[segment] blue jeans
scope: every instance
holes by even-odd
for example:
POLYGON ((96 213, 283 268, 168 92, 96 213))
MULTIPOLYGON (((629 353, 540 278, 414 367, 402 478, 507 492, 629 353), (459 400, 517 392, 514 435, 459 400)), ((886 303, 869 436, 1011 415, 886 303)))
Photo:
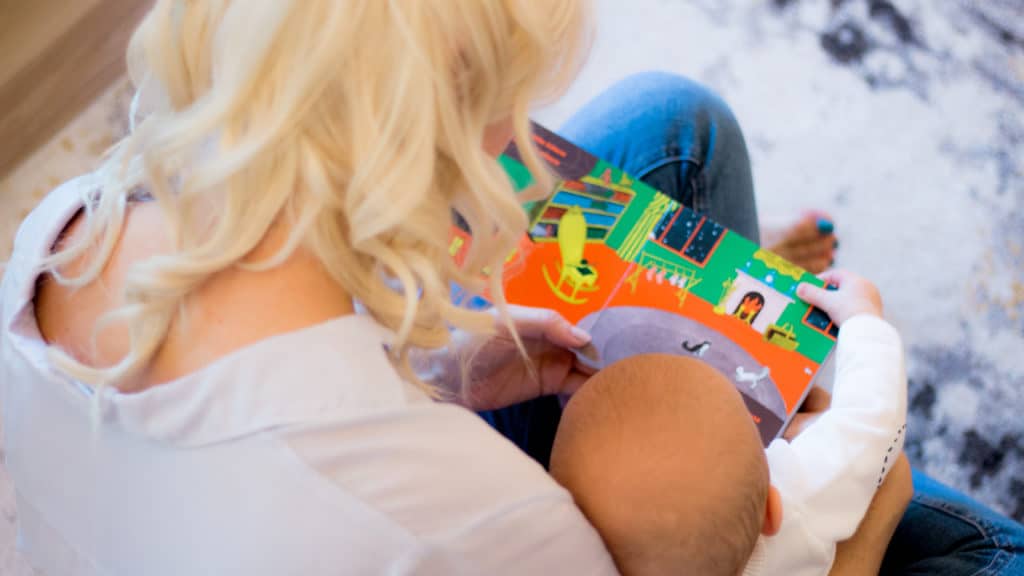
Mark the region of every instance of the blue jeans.
POLYGON ((914 496, 889 546, 880 574, 884 576, 940 574, 961 575, 1024 575, 1024 526, 996 513, 973 499, 915 470, 913 474, 914 496))
MULTIPOLYGON (((590 102, 558 131, 571 141, 756 242, 759 235, 749 159, 740 127, 727 105, 710 91, 682 77, 659 73, 644 73, 625 79, 590 102)), ((915 471, 914 480, 915 495, 889 546, 881 574, 1001 575, 1024 574, 1024 527, 973 500, 915 471)), ((546 467, 561 411, 556 398, 548 397, 482 415, 491 424, 546 467)))

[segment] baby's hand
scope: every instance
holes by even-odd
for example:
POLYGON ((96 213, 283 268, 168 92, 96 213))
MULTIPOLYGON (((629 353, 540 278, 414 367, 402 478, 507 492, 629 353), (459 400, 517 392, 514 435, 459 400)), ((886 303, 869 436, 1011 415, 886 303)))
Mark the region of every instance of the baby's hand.
POLYGON ((827 284, 835 285, 832 289, 825 289, 804 283, 798 286, 797 295, 806 302, 823 310, 840 326, 848 319, 859 314, 882 315, 882 302, 878 289, 869 281, 851 272, 843 270, 831 270, 817 276, 827 284))

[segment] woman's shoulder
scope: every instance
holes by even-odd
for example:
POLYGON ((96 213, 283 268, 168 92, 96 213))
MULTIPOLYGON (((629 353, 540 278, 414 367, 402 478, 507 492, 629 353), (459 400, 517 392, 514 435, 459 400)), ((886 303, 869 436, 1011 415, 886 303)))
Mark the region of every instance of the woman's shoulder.
POLYGON ((38 266, 40 260, 47 252, 60 235, 67 224, 81 208, 83 198, 94 182, 94 175, 87 174, 70 180, 60 185, 48 194, 30 211, 19 222, 16 230, 9 259, 5 262, 0 261, 6 282, 9 286, 15 283, 24 283, 29 281, 28 277, 38 266))
POLYGON ((39 202, 21 221, 16 232, 13 247, 13 255, 35 255, 39 252, 49 249, 61 234, 67 224, 84 205, 90 194, 97 189, 99 175, 92 173, 86 173, 65 181, 44 196, 39 202))
MULTIPOLYGON (((186 323, 178 316, 137 381, 125 383, 124 390, 137 391, 196 373, 220 359, 273 336, 301 330, 351 312, 351 305, 315 259, 299 250, 282 263, 268 270, 251 271, 235 265, 211 272, 209 278, 190 293, 182 308, 189 315, 186 323)), ((55 281, 45 273, 33 287, 39 331, 47 342, 60 346, 88 366, 109 366, 123 359, 129 350, 128 330, 122 322, 115 322, 93 339, 94 328, 102 317, 124 305, 124 296, 129 277, 140 265, 160 256, 164 260, 178 258, 164 213, 155 202, 130 202, 116 240, 106 256, 96 280, 81 287, 55 281)), ((78 213, 99 183, 94 176, 69 183, 54 191, 23 225, 23 244, 36 246, 24 252, 34 254, 37 261, 54 249, 79 243, 86 232, 86 222, 78 213)), ((93 265, 99 249, 90 245, 76 258, 59 269, 65 277, 76 277, 93 265)), ((253 251, 253 258, 263 258, 282 244, 288 230, 275 229, 253 251)))
POLYGON ((0 339, 4 339, 8 330, 13 326, 15 319, 31 308, 39 285, 38 280, 42 263, 65 233, 65 229, 81 210, 91 190, 95 189, 96 175, 85 174, 61 184, 45 196, 19 223, 9 259, 5 262, 0 262, 0 270, 3 274, 0 286, 0 339))
MULTIPOLYGON (((125 274, 133 263, 168 250, 169 244, 154 206, 138 207, 133 206, 125 220, 119 236, 96 281, 82 286, 56 282, 50 272, 39 276, 34 294, 36 318, 40 332, 46 341, 59 346, 83 363, 92 366, 111 365, 120 360, 128 351, 127 333, 120 330, 108 330, 96 335, 96 345, 92 345, 95 327, 100 318, 120 305, 125 274)), ((66 185, 70 190, 58 189, 51 193, 53 214, 46 214, 46 204, 37 209, 44 212, 41 227, 47 231, 45 244, 38 249, 40 257, 65 247, 81 242, 86 229, 82 208, 98 185, 93 178, 85 178, 66 185)), ((74 279, 87 271, 102 250, 95 244, 87 247, 78 257, 60 268, 60 274, 74 279)))

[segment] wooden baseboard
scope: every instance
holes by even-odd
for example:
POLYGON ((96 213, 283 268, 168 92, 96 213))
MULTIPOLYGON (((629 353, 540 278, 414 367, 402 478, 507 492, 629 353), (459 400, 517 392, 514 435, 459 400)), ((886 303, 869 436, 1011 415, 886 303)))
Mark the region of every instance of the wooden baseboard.
MULTIPOLYGON (((49 37, 39 46, 27 41, 20 43, 26 48, 19 53, 18 46, 8 47, 0 57, 5 59, 2 69, 10 72, 0 82, 0 179, 23 159, 45 143, 74 118, 125 71, 125 50, 132 31, 152 4, 152 0, 91 0, 91 6, 74 14, 70 23, 61 14, 69 5, 62 1, 36 0, 0 0, 0 9, 7 28, 20 26, 18 4, 28 1, 37 4, 25 10, 24 25, 39 27, 39 31, 20 29, 17 34, 27 39, 38 38, 40 33, 49 37), (64 25, 62 31, 46 27, 64 25)), ((87 0, 73 0, 85 4, 87 0)))

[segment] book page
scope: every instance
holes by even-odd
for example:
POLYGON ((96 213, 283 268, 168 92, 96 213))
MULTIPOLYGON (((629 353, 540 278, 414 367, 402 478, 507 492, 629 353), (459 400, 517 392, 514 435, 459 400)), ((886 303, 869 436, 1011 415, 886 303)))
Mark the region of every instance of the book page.
MULTIPOLYGON (((640 353, 664 353, 694 357, 710 364, 736 384, 766 445, 779 435, 806 395, 816 375, 835 345, 838 330, 825 313, 800 301, 795 294, 798 283, 823 284, 815 276, 589 154, 538 125, 534 141, 559 180, 550 197, 527 206, 531 228, 504 270, 506 298, 510 303, 554 309, 591 333, 594 341, 580 360, 598 368, 640 353)), ((501 160, 518 187, 529 184, 529 176, 512 147, 501 160)))

